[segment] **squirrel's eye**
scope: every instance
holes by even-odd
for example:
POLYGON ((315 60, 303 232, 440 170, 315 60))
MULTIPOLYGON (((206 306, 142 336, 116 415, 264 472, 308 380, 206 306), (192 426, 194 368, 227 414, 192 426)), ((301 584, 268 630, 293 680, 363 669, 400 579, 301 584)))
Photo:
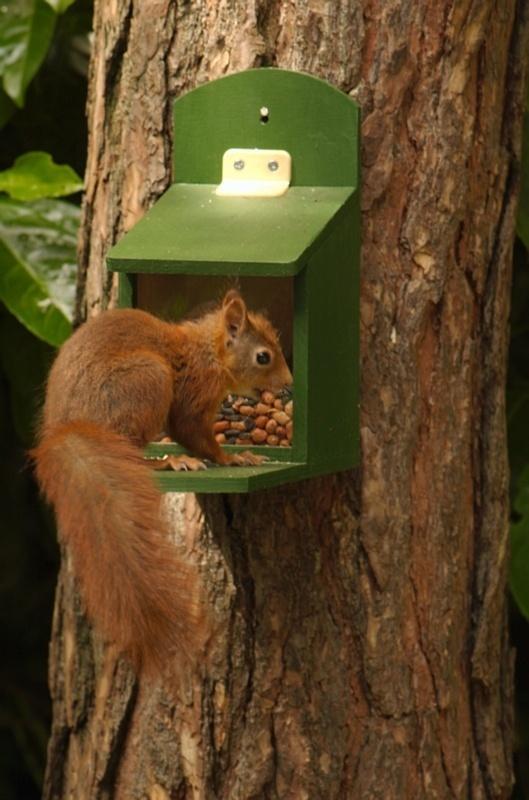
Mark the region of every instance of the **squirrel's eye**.
POLYGON ((270 363, 271 357, 269 352, 267 351, 259 351, 256 355, 256 360, 259 365, 266 365, 270 363))

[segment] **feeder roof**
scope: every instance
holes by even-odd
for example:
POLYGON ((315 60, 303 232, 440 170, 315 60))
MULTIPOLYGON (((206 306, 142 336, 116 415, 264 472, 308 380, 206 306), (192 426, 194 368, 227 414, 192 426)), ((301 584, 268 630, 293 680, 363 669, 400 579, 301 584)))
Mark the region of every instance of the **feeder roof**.
POLYGON ((327 187, 293 186, 283 196, 275 198, 222 197, 215 194, 216 185, 179 183, 172 185, 145 215, 107 254, 108 269, 133 273, 170 273, 214 275, 287 276, 296 274, 305 266, 308 255, 329 233, 340 212, 354 192, 351 186, 327 187))

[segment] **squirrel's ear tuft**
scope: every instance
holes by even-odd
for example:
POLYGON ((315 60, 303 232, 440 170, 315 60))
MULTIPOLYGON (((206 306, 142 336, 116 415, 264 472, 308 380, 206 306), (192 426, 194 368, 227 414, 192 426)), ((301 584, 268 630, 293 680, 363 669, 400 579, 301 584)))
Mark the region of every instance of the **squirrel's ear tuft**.
POLYGON ((224 297, 222 309, 226 330, 230 338, 234 339, 241 333, 244 328, 246 323, 247 313, 246 306, 240 294, 235 290, 230 290, 224 297))
POLYGON ((236 299, 241 301, 244 306, 244 302, 239 292, 235 289, 229 289, 223 297, 222 306, 226 307, 231 301, 236 299))

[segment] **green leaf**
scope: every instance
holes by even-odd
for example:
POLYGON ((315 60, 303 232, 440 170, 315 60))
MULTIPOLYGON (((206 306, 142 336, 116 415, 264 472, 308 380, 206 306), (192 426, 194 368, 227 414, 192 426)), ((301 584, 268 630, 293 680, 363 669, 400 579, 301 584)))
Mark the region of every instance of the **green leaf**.
POLYGON ((529 619, 529 464, 521 474, 513 507, 521 518, 511 526, 511 553, 510 576, 510 588, 516 602, 522 614, 529 619))
POLYGON ((76 0, 46 0, 56 13, 61 14, 65 12, 76 0))
POLYGON ((53 345, 60 345, 70 334, 75 292, 76 264, 76 238, 80 212, 75 205, 56 200, 40 200, 33 203, 24 203, 0 197, 0 298, 12 313, 35 335, 53 345))
POLYGON ((518 482, 516 496, 513 505, 515 511, 521 516, 525 516, 529 517, 529 466, 528 464, 522 473, 518 482))
POLYGON ((5 0, 0 7, 0 72, 5 92, 19 107, 23 106, 27 87, 46 55, 51 41, 55 25, 56 15, 51 7, 43 0, 5 0))
POLYGON ((15 199, 24 200, 34 200, 46 197, 56 197, 71 194, 79 191, 84 187, 80 178, 68 165, 59 165, 54 163, 50 154, 39 151, 27 153, 17 158, 14 164, 11 168, 0 172, 0 190, 5 192, 15 199))
POLYGON ((511 592, 521 613, 529 620, 529 517, 525 518, 511 527, 511 554, 510 577, 510 586, 511 592))

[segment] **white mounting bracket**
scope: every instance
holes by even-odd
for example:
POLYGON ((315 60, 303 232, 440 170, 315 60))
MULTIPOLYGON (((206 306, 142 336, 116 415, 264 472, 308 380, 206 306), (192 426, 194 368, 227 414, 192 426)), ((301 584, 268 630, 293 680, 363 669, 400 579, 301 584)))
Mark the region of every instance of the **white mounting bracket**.
POLYGON ((283 195, 289 187, 291 178, 291 156, 286 150, 231 148, 224 153, 222 163, 222 181, 216 190, 216 195, 227 196, 252 197, 275 197, 283 195))

